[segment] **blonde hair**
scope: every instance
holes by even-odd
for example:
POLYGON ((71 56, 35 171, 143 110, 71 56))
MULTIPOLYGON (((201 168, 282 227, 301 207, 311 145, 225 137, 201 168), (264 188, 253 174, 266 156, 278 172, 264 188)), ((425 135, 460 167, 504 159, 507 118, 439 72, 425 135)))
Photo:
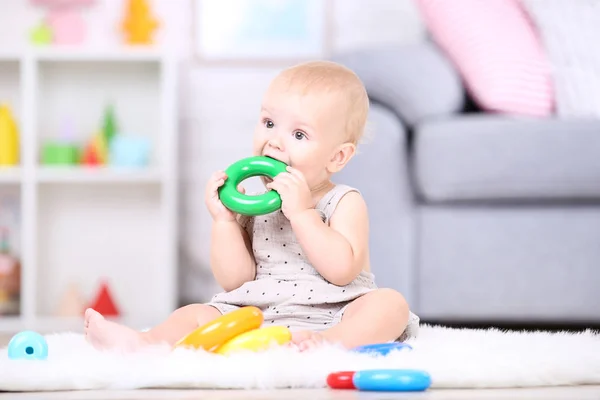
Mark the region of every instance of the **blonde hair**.
POLYGON ((329 61, 313 61, 295 65, 284 70, 278 75, 278 79, 282 78, 288 82, 290 86, 300 90, 305 94, 314 91, 332 93, 339 95, 342 105, 345 109, 347 117, 345 127, 346 139, 356 144, 360 141, 364 134, 369 110, 369 99, 363 83, 353 71, 343 65, 329 61))

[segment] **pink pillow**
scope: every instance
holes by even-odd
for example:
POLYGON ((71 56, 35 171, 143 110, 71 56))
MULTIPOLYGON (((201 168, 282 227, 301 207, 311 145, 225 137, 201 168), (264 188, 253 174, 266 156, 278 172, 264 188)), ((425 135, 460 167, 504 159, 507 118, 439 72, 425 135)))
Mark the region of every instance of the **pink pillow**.
POLYGON ((518 0, 417 0, 424 21, 434 40, 453 62, 464 80, 465 86, 473 99, 484 111, 542 117, 552 114, 554 107, 554 95, 550 64, 534 27, 518 0))

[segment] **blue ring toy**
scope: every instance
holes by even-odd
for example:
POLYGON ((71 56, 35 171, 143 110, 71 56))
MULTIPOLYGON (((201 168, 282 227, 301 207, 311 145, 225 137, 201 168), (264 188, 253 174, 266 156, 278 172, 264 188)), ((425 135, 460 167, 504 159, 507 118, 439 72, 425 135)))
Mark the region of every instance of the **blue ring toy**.
POLYGON ((412 350, 411 346, 405 343, 397 342, 392 342, 390 343, 386 343, 372 344, 360 346, 353 349, 354 352, 363 353, 375 354, 379 354, 384 356, 395 350, 412 350))
POLYGON ((38 333, 31 331, 23 331, 12 337, 8 345, 8 358, 15 360, 19 359, 32 360, 45 360, 48 356, 48 346, 44 337, 38 333))
POLYGON ((424 391, 431 386, 431 377, 427 372, 418 370, 402 369, 379 369, 377 370, 367 370, 357 371, 353 377, 353 383, 356 388, 361 391, 379 391, 402 392, 424 391))

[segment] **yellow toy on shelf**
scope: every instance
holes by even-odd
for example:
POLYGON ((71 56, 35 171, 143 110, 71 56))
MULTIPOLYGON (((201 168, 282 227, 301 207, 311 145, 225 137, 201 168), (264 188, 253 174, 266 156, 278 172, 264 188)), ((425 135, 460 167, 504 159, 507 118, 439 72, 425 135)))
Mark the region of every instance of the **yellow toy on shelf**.
POLYGON ((5 166, 13 166, 19 164, 19 156, 20 146, 19 135, 17 125, 13 117, 12 112, 9 106, 3 103, 0 107, 0 165, 5 166))
POLYGON ((126 42, 129 44, 152 44, 153 41, 152 36, 154 32, 159 26, 158 20, 153 17, 151 13, 150 8, 146 0, 129 0, 125 17, 122 26, 122 28, 126 35, 126 42))

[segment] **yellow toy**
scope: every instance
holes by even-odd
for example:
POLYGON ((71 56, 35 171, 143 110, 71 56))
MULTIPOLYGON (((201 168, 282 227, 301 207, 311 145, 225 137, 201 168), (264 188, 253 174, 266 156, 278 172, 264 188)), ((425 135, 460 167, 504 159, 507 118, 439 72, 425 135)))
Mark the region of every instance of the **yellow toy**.
POLYGON ((174 347, 191 347, 197 349, 201 349, 218 354, 224 355, 243 350, 257 351, 266 349, 273 344, 283 345, 291 340, 291 334, 288 328, 275 326, 260 328, 263 322, 263 313, 259 308, 248 306, 223 315, 211 322, 196 329, 178 341, 174 347))
POLYGON ((288 328, 280 326, 271 326, 252 330, 246 332, 231 339, 219 347, 213 352, 224 355, 243 350, 250 350, 257 351, 266 349, 275 344, 282 345, 291 342, 291 333, 288 328))
POLYGON ((104 165, 108 163, 108 147, 107 143, 106 138, 102 132, 100 132, 93 136, 93 147, 95 148, 98 158, 99 164, 104 165))
POLYGON ((0 107, 0 165, 7 166, 13 166, 19 164, 19 159, 20 146, 19 135, 17 125, 14 119, 11 111, 8 105, 2 104, 0 107))
POLYGON ((122 28, 126 35, 126 42, 129 44, 153 44, 152 35, 159 25, 158 20, 151 15, 150 8, 146 0, 129 0, 126 15, 122 25, 122 28))

